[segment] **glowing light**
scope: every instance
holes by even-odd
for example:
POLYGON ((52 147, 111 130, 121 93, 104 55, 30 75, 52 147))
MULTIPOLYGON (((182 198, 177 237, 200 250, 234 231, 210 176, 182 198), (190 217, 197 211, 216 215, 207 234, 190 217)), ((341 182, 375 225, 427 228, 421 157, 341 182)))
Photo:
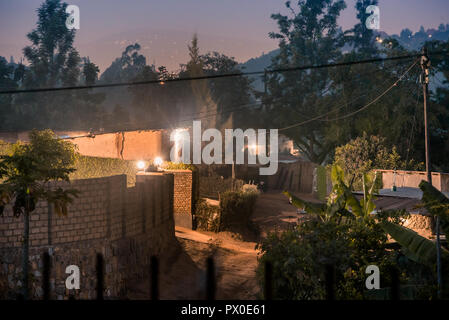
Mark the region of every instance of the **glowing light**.
POLYGON ((154 160, 154 165, 157 165, 155 166, 160 167, 163 163, 163 161, 161 157, 156 157, 154 160))
POLYGON ((144 170, 146 166, 146 165, 145 161, 139 160, 141 161, 138 161, 136 165, 139 170, 144 170))
POLYGON ((248 149, 251 153, 252 154, 254 155, 258 153, 258 145, 256 144, 252 144, 248 146, 248 149))
POLYGON ((175 143, 180 143, 183 139, 183 131, 184 133, 185 129, 176 129, 175 131, 174 140, 175 138, 175 143))

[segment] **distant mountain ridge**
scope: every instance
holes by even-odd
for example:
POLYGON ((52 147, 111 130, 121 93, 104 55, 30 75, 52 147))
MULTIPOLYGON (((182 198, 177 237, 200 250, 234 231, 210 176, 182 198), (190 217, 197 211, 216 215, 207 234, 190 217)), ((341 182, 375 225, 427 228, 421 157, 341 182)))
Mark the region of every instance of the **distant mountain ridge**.
MULTIPOLYGON (((396 40, 405 48, 409 50, 419 50, 425 41, 434 40, 449 41, 449 24, 440 24, 437 29, 431 28, 426 30, 421 26, 420 30, 413 34, 413 32, 407 28, 403 29, 399 35, 389 35, 383 31, 375 33, 374 35, 383 39, 392 38, 396 40)), ((279 48, 255 58, 252 58, 245 62, 239 65, 242 71, 247 72, 251 72, 262 71, 270 67, 272 58, 276 56, 279 52, 279 48)), ((253 80, 252 87, 257 91, 264 91, 263 76, 256 76, 250 76, 249 78, 253 80)))

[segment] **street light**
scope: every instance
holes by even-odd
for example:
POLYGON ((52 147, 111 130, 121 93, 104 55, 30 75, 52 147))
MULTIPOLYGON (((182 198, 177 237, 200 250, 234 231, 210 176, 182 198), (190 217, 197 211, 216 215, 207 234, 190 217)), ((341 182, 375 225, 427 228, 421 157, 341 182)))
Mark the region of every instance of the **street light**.
POLYGON ((163 163, 163 159, 160 157, 156 157, 153 162, 154 162, 154 165, 158 167, 159 169, 163 163))
POLYGON ((146 167, 146 165, 145 161, 141 160, 139 161, 138 161, 136 165, 137 167, 140 171, 144 171, 145 167, 146 167))

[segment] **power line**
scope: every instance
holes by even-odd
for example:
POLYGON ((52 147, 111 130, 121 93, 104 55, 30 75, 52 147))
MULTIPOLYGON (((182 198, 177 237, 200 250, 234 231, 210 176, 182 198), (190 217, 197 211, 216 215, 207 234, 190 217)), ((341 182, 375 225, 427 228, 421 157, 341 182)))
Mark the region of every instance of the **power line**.
MULTIPOLYGON (((187 77, 162 80, 151 80, 130 82, 126 82, 106 84, 101 84, 81 86, 74 86, 51 88, 42 88, 28 89, 14 90, 0 91, 0 94, 34 93, 39 92, 61 91, 66 90, 77 90, 99 88, 127 86, 151 84, 159 84, 172 82, 189 81, 213 79, 245 76, 252 75, 257 75, 298 71, 313 69, 318 69, 334 67, 348 66, 358 64, 373 63, 409 59, 420 57, 420 54, 416 54, 412 55, 407 55, 383 58, 378 58, 363 60, 334 63, 286 68, 282 68, 270 70, 247 72, 240 72, 224 74, 213 75, 194 77, 187 77)), ((434 55, 446 54, 449 52, 443 51, 431 53, 434 55)))
MULTIPOLYGON (((325 120, 326 121, 335 121, 347 118, 348 117, 352 116, 364 110, 379 100, 399 83, 412 68, 417 64, 419 60, 416 60, 394 83, 381 94, 367 104, 355 111, 341 117, 333 118, 335 119, 325 120)), ((283 128, 278 129, 278 131, 288 130, 289 129, 303 125, 322 118, 336 111, 334 110, 331 111, 326 113, 310 119, 294 124, 288 126, 283 128)))
MULTIPOLYGON (((184 122, 189 122, 195 120, 199 120, 209 118, 218 115, 224 114, 241 110, 250 107, 261 106, 264 104, 261 100, 256 102, 238 106, 234 108, 225 110, 219 112, 215 111, 203 111, 195 113, 189 114, 194 117, 185 118, 181 120, 176 121, 176 126, 178 126, 184 122), (200 116, 195 116, 202 114, 205 113, 207 114, 200 116)), ((366 96, 372 92, 377 90, 377 88, 368 90, 361 95, 355 98, 349 102, 328 112, 318 117, 321 118, 328 115, 333 113, 346 106, 366 96)), ((123 132, 128 130, 118 130, 105 132, 95 133, 91 133, 84 135, 62 138, 65 139, 71 139, 85 137, 95 137, 96 135, 100 135, 123 132)), ((364 74, 375 73, 382 71, 388 70, 398 65, 394 65, 389 67, 378 70, 373 72, 368 72, 364 74)), ((160 120, 154 120, 149 122, 146 124, 151 124, 160 123, 160 120)), ((131 130, 148 130, 148 126, 147 128, 135 128, 131 130)), ((317 117, 309 119, 304 122, 310 122, 316 120, 317 117)), ((324 122, 328 120, 322 119, 317 119, 324 122)), ((130 121, 126 123, 134 123, 130 121)), ((276 101, 283 99, 276 99, 276 101)), ((278 130, 284 130, 284 128, 278 130)))

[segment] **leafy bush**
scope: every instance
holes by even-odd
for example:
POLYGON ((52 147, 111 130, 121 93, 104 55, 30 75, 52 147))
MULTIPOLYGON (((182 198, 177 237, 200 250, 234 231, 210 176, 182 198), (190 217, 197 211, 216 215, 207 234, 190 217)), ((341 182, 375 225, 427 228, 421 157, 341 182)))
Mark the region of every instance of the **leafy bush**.
POLYGON ((196 228, 203 230, 209 231, 218 232, 220 228, 220 210, 218 206, 209 205, 205 199, 199 199, 196 205, 196 210, 195 216, 196 228))
POLYGON ((391 148, 387 148, 387 143, 385 138, 378 136, 368 136, 365 132, 362 137, 358 137, 352 140, 345 145, 336 148, 334 160, 334 164, 339 165, 345 173, 348 183, 352 184, 353 188, 360 190, 362 183, 362 176, 374 169, 394 169, 415 170, 422 169, 423 165, 412 160, 408 161, 402 160, 395 147, 391 148))
POLYGON ((256 200, 258 196, 258 192, 248 191, 227 191, 220 195, 220 231, 225 230, 231 230, 240 227, 249 225, 249 218, 253 211, 256 200))
POLYGON ((366 267, 371 264, 377 265, 381 271, 383 285, 390 283, 387 270, 394 264, 395 254, 386 250, 387 237, 380 227, 375 224, 366 225, 362 220, 355 221, 351 224, 339 224, 335 220, 321 221, 315 218, 302 223, 293 230, 277 233, 272 233, 257 246, 261 250, 257 272, 258 278, 263 287, 265 286, 264 279, 264 267, 266 260, 273 265, 273 295, 275 299, 302 300, 325 299, 325 270, 327 265, 335 265, 336 293, 336 299, 363 299, 365 290, 366 267))

